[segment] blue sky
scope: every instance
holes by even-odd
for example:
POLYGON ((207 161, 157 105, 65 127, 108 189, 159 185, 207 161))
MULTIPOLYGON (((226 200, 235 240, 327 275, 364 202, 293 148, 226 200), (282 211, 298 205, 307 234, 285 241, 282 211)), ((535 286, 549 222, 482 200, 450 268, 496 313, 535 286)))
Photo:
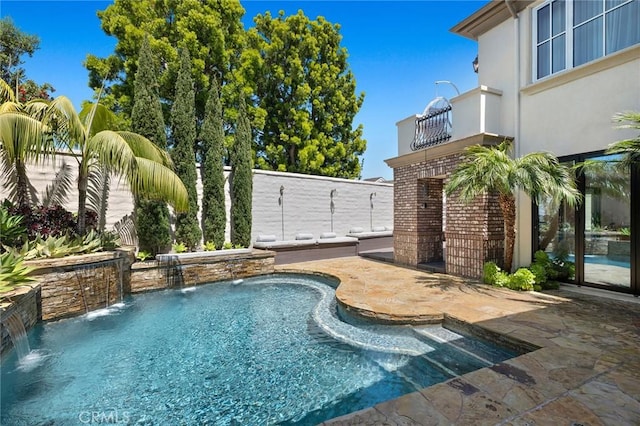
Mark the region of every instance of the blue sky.
MULTIPOLYGON (((342 43, 349 53, 349 63, 356 79, 358 92, 365 92, 365 100, 354 124, 364 124, 364 136, 368 143, 364 159, 363 178, 381 176, 389 179, 394 176, 383 160, 397 156, 397 139, 396 122, 413 114, 420 113, 436 94, 447 97, 455 96, 455 91, 448 85, 435 86, 435 80, 450 80, 464 93, 477 85, 477 77, 473 72, 471 63, 477 53, 477 43, 449 32, 451 27, 484 5, 485 0, 405 1, 278 1, 240 0, 246 11, 244 27, 252 26, 252 16, 269 10, 274 14, 283 9, 287 15, 295 13, 300 9, 313 19, 321 15, 331 22, 341 24, 342 43)), ((82 101, 91 97, 91 91, 87 86, 88 74, 82 63, 88 53, 104 57, 112 53, 117 40, 105 35, 95 12, 105 9, 111 2, 94 0, 61 1, 11 0, 0 0, 0 17, 10 16, 21 30, 41 37, 40 49, 24 63, 28 77, 40 83, 49 81, 56 89, 55 95, 67 95, 78 109, 82 101)))

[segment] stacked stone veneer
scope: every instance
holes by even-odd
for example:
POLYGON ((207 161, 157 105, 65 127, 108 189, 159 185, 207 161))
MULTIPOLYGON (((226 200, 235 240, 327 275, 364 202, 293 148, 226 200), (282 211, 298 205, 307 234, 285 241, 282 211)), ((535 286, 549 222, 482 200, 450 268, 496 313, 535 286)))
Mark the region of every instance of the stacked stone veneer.
POLYGON ((41 319, 50 320, 73 316, 109 306, 120 301, 126 290, 127 272, 132 261, 130 253, 117 251, 77 256, 72 256, 56 259, 46 259, 25 262, 35 269, 31 275, 41 283, 41 319))
POLYGON ((0 353, 4 354, 6 350, 10 349, 13 345, 10 338, 8 330, 5 326, 6 320, 13 315, 18 314, 26 330, 28 330, 36 324, 40 317, 39 309, 40 291, 40 287, 38 283, 33 284, 17 288, 11 292, 5 293, 0 301, 0 353))
POLYGON ((426 159, 412 164, 397 166, 394 170, 394 254, 396 263, 414 266, 426 262, 446 261, 446 273, 470 277, 481 277, 483 265, 486 261, 494 261, 501 264, 503 260, 504 237, 503 222, 496 195, 487 195, 476 199, 469 203, 461 203, 454 194, 443 201, 443 189, 448 177, 460 161, 460 153, 430 159, 426 159), (446 214, 443 222, 443 205, 446 205, 446 214), (443 250, 443 240, 446 241, 446 256, 443 250))
POLYGON ((151 261, 132 264, 130 291, 134 293, 177 287, 185 287, 225 280, 244 278, 257 275, 269 274, 274 272, 275 252, 263 250, 253 250, 247 253, 233 254, 224 254, 213 256, 207 252, 203 252, 202 256, 191 256, 184 258, 178 255, 165 262, 151 261))

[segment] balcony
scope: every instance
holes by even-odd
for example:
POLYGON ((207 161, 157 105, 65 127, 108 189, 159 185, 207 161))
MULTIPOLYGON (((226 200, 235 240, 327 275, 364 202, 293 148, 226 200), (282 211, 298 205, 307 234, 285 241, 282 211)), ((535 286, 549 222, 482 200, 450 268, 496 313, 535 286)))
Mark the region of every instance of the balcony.
POLYGON ((480 134, 501 134, 501 102, 502 92, 485 86, 480 86, 451 99, 449 108, 439 104, 436 108, 428 109, 424 115, 412 115, 396 123, 398 131, 398 156, 439 145, 463 139, 480 134))

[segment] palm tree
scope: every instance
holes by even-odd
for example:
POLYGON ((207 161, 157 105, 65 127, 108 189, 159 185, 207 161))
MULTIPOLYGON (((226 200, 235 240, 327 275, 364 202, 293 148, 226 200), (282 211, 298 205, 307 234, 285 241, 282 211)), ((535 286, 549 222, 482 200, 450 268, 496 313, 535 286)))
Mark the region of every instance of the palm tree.
POLYGON ((6 187, 10 189, 12 199, 19 205, 28 204, 35 195, 35 191, 29 182, 26 171, 26 162, 38 160, 44 154, 51 153, 53 148, 52 140, 49 136, 45 127, 40 120, 44 112, 44 107, 40 103, 32 102, 25 104, 16 102, 15 96, 7 83, 0 79, 0 134, 0 172, 6 187))
MULTIPOLYGON (((640 134, 633 138, 619 141, 609 145, 606 154, 622 154, 621 165, 628 167, 635 163, 636 164, 640 164, 640 134)), ((630 111, 617 114, 612 118, 617 122, 622 123, 618 128, 624 128, 640 130, 640 112, 635 112, 630 111)))
POLYGON ((557 204, 564 199, 572 207, 581 201, 581 195, 577 189, 571 169, 560 164, 555 156, 549 153, 537 152, 528 154, 520 158, 513 159, 509 154, 511 142, 506 140, 498 145, 489 147, 478 145, 467 147, 463 155, 462 161, 454 171, 445 187, 447 195, 455 194, 464 202, 469 202, 478 196, 488 193, 497 193, 504 221, 505 237, 504 268, 509 272, 512 268, 516 229, 516 211, 515 192, 520 189, 537 202, 550 199, 557 204))
POLYGON ((75 158, 78 163, 78 232, 82 235, 85 231, 85 219, 88 183, 93 172, 107 171, 122 176, 128 184, 134 195, 168 201, 178 213, 188 208, 188 197, 186 189, 179 178, 172 170, 172 163, 168 155, 143 136, 132 132, 110 130, 114 119, 113 113, 98 103, 86 105, 78 115, 70 100, 63 96, 59 96, 48 104, 43 122, 55 130, 56 142, 77 154, 75 158))

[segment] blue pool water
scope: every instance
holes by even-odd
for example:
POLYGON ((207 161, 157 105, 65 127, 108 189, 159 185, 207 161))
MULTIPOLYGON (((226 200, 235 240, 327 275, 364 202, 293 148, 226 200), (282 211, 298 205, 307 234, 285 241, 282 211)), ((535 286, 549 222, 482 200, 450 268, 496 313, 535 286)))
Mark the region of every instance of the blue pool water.
MULTIPOLYGON (((585 263, 598 264, 603 265, 616 266, 629 269, 630 267, 630 260, 625 261, 621 260, 612 259, 606 256, 600 255, 584 255, 585 263)), ((572 262, 575 262, 575 255, 571 254, 566 259, 572 262)))
POLYGON ((275 275, 236 282, 217 283, 184 290, 169 290, 132 297, 121 305, 73 319, 38 325, 28 333, 32 354, 19 361, 14 350, 1 362, 1 425, 69 425, 95 423, 158 425, 198 424, 203 425, 312 424, 373 405, 511 357, 514 353, 457 334, 438 326, 408 327, 356 326, 340 321, 335 310, 334 291, 329 282, 298 275, 275 275))

